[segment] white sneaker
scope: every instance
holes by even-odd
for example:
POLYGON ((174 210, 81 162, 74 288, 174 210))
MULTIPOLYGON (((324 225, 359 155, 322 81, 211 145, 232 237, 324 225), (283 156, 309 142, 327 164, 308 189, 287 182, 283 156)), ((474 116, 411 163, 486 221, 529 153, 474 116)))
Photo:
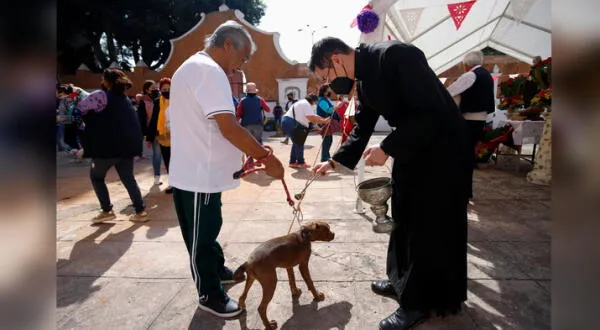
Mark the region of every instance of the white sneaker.
POLYGON ((154 176, 154 185, 159 185, 163 183, 160 180, 160 175, 156 176, 154 176))

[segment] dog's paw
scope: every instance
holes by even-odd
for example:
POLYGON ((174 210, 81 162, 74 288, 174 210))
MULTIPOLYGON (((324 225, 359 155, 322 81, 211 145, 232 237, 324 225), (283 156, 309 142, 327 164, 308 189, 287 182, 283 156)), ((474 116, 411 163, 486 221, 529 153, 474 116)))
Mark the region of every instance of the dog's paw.
POLYGON ((295 291, 293 288, 292 291, 292 297, 299 297, 301 295, 302 291, 300 289, 296 288, 295 291))
POLYGON ((314 301, 318 301, 316 302, 323 301, 325 299, 325 295, 321 292, 317 292, 319 293, 315 296, 314 297, 314 301))
POLYGON ((276 321, 275 320, 271 320, 270 322, 269 320, 269 324, 270 325, 266 326, 265 330, 273 330, 277 329, 278 325, 276 321))

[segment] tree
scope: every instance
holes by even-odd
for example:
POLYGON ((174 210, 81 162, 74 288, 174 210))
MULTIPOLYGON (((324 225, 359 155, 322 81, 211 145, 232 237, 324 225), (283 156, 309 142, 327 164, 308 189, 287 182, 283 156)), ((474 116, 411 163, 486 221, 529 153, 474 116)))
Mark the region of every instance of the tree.
MULTIPOLYGON (((116 62, 121 69, 128 70, 141 59, 152 69, 156 69, 163 65, 168 57, 171 47, 170 40, 180 36, 194 26, 200 20, 201 14, 216 11, 223 2, 222 0, 146 0, 142 2, 130 0, 58 0, 57 7, 58 66, 61 73, 72 73, 83 63, 96 73, 116 62)), ((262 0, 228 0, 227 5, 233 9, 238 9, 243 12, 247 21, 256 26, 264 15, 266 7, 262 0)))

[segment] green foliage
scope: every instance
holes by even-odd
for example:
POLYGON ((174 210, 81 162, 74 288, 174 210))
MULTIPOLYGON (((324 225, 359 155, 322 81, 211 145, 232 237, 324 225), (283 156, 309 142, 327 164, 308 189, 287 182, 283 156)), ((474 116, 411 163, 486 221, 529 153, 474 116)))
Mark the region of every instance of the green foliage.
MULTIPOLYGON (((201 14, 216 11, 223 2, 222 0, 148 0, 143 1, 123 0, 58 0, 57 5, 58 66, 61 73, 73 73, 80 64, 84 63, 93 71, 98 72, 115 62, 124 70, 131 70, 131 61, 137 63, 141 58, 153 70, 164 64, 169 55, 171 46, 169 40, 179 37, 200 21, 201 14)), ((229 8, 242 10, 246 20, 254 25, 258 24, 265 12, 265 4, 260 0, 229 0, 225 2, 229 8)))

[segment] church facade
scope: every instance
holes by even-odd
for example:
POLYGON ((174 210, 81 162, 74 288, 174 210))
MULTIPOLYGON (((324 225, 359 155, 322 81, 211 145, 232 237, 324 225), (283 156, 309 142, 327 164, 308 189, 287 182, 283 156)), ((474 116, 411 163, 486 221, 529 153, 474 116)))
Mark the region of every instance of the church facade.
MULTIPOLYGON (((222 5, 218 11, 202 15, 200 21, 187 32, 178 38, 171 40, 171 52, 166 62, 160 71, 151 70, 142 62, 138 63, 133 72, 126 72, 132 80, 135 87, 129 92, 132 96, 139 92, 145 80, 150 79, 157 81, 163 77, 171 77, 176 70, 188 57, 204 48, 204 40, 206 36, 211 34, 218 26, 228 20, 234 20, 243 25, 251 35, 257 47, 257 51, 243 67, 240 73, 229 77, 233 95, 241 98, 244 94, 246 82, 255 82, 260 90, 259 94, 269 103, 280 102, 285 104, 287 92, 293 92, 297 98, 304 98, 308 93, 317 91, 318 83, 309 73, 306 63, 298 63, 287 58, 279 46, 279 32, 269 32, 258 29, 244 19, 243 13, 238 10, 230 10, 226 5, 222 5)), ((72 83, 77 86, 86 89, 98 89, 102 74, 90 72, 83 64, 74 75, 60 75, 60 81, 66 83, 72 83)))

